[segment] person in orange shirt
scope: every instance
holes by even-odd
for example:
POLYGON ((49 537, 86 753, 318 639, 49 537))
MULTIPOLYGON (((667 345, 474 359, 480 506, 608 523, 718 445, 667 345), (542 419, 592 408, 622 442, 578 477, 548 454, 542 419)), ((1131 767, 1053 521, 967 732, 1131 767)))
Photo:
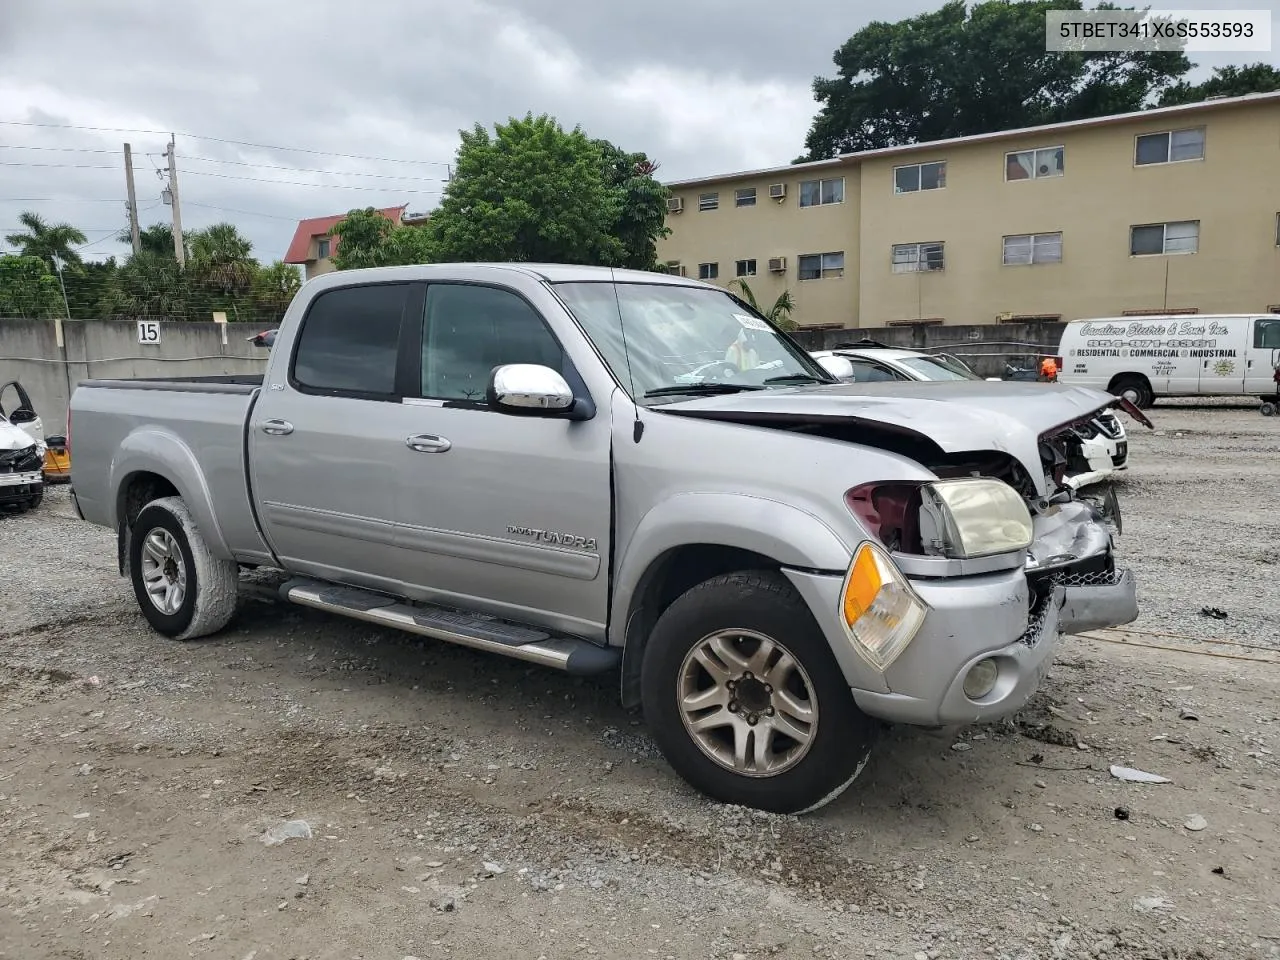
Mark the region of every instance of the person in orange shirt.
POLYGON ((1057 380, 1058 369, 1056 361, 1053 357, 1046 357, 1042 359, 1040 366, 1040 380, 1048 382, 1053 382, 1057 380))

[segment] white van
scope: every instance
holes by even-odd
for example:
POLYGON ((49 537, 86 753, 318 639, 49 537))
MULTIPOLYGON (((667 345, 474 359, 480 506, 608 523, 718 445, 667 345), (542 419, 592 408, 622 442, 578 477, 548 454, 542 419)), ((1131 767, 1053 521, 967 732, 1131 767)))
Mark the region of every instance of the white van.
POLYGON ((1063 333, 1059 348, 1060 382, 1098 388, 1127 398, 1139 407, 1149 407, 1157 397, 1232 395, 1273 399, 1278 389, 1273 375, 1280 362, 1280 314, 1228 314, 1219 315, 1157 315, 1070 321, 1063 333))

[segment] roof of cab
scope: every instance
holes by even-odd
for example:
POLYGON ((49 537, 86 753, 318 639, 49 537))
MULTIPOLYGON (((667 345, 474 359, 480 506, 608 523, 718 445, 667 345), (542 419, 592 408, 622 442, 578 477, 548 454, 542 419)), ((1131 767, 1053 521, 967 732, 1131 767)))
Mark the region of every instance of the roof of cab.
POLYGON ((307 281, 307 285, 326 287, 381 280, 428 280, 439 275, 460 272, 518 273, 550 283, 575 282, 603 282, 646 283, 720 289, 704 282, 671 274, 631 269, 569 264, 508 262, 452 262, 448 263, 365 268, 324 273, 307 281))

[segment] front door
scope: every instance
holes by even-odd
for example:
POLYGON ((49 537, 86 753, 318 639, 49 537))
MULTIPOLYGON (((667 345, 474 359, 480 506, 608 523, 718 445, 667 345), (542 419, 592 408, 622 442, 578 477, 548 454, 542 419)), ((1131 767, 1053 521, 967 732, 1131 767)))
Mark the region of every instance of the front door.
POLYGON ((1280 363, 1280 315, 1253 318, 1248 337, 1244 394, 1258 397, 1275 395, 1280 389, 1274 379, 1275 372, 1280 363))
POLYGON ((611 434, 607 402, 599 403, 594 419, 583 421, 504 414, 488 407, 483 396, 493 367, 509 363, 537 363, 556 369, 578 390, 586 391, 546 319, 520 292, 501 286, 451 282, 429 284, 421 324, 420 400, 405 400, 405 409, 413 411, 415 446, 402 442, 395 480, 401 545, 412 582, 433 599, 602 640, 607 616, 611 514, 610 456, 611 434))
MULTIPOLYGON (((249 421, 249 446, 252 486, 262 528, 273 550, 289 570, 371 587, 394 578, 398 566, 395 554, 394 479, 390 468, 405 450, 407 408, 402 403, 396 381, 402 324, 411 301, 421 304, 421 285, 391 283, 338 288, 320 294, 311 304, 292 343, 275 346, 292 349, 287 363, 275 363, 249 421)), ((213 477, 210 481, 232 483, 234 479, 213 477)))

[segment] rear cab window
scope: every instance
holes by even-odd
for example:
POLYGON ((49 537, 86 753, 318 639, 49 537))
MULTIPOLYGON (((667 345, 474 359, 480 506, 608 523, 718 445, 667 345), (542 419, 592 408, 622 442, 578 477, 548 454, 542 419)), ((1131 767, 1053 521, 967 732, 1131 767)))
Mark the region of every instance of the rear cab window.
POLYGON ((403 320, 412 285, 407 283, 363 285, 332 289, 319 294, 310 305, 302 322, 291 363, 290 384, 303 393, 352 396, 374 399, 397 399, 397 369, 403 320))

